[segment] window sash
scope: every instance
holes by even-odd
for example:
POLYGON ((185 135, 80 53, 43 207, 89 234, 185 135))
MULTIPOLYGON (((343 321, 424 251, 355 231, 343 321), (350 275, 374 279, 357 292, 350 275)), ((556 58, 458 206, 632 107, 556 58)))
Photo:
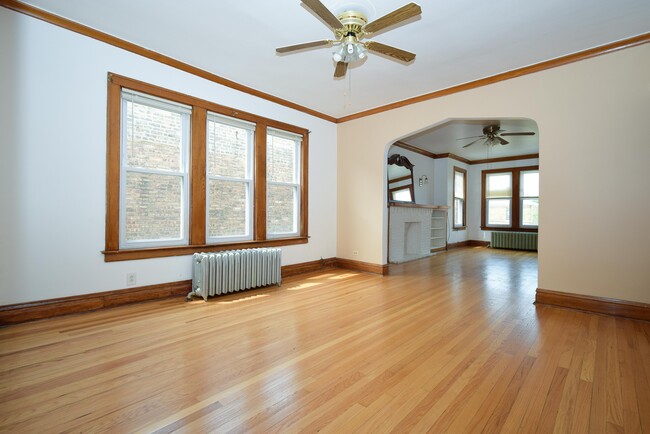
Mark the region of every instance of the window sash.
POLYGON ((465 215, 464 210, 465 204, 465 200, 461 198, 456 197, 454 200, 454 227, 456 228, 465 226, 465 215))
POLYGON ((488 198, 486 201, 486 225, 489 227, 512 227, 512 200, 509 198, 488 198), (507 223, 495 223, 491 222, 492 220, 492 215, 490 212, 491 208, 490 207, 490 203, 495 201, 507 202, 507 223))
MULTIPOLYGON (((520 199, 520 227, 527 228, 538 228, 539 224, 525 224, 524 221, 524 201, 536 200, 537 202, 537 211, 539 208, 539 198, 537 197, 523 197, 521 198, 520 199)), ((537 219, 539 218, 538 216, 537 219)))
MULTIPOLYGON (((272 181, 268 179, 269 172, 267 167, 267 238, 271 239, 276 238, 295 236, 299 234, 301 224, 300 220, 301 198, 300 192, 301 186, 300 182, 301 178, 301 156, 302 136, 289 132, 273 128, 267 128, 267 136, 276 137, 292 141, 294 145, 293 177, 293 182, 286 182, 272 181), (268 229, 271 225, 269 221, 269 191, 271 186, 280 186, 291 187, 293 191, 292 231, 273 231, 268 229)), ((271 156, 268 148, 269 142, 267 139, 267 164, 271 156)))
POLYGON ((453 193, 454 197, 453 206, 453 216, 452 227, 456 229, 465 228, 466 226, 466 207, 467 185, 467 170, 457 167, 453 167, 453 193))
POLYGON ((205 235, 207 244, 217 244, 229 242, 252 240, 253 236, 254 195, 255 195, 254 187, 253 162, 255 157, 254 150, 255 124, 221 115, 208 111, 206 125, 206 194, 205 201, 206 205, 205 209, 206 213, 205 217, 206 221, 205 235), (244 177, 217 175, 211 175, 208 163, 210 160, 209 151, 209 142, 207 137, 210 127, 210 123, 225 125, 246 130, 247 135, 246 144, 246 150, 245 173, 244 177), (245 228, 244 233, 236 235, 210 235, 210 218, 212 209, 210 183, 211 180, 245 184, 245 228))
POLYGON ((121 98, 120 102, 122 115, 120 121, 120 181, 119 244, 119 249, 130 249, 184 245, 189 244, 189 154, 190 132, 190 116, 191 110, 186 106, 159 98, 146 96, 137 92, 124 89, 121 93, 121 98), (127 240, 126 222, 127 218, 127 199, 126 190, 128 173, 138 173, 181 178, 180 221, 180 237, 164 237, 146 240, 127 240), (134 167, 128 166, 127 147, 127 126, 128 122, 127 107, 128 102, 149 106, 158 109, 181 114, 181 162, 179 171, 134 167))
POLYGON ((491 198, 508 198, 512 197, 513 187, 513 177, 511 172, 497 172, 499 173, 488 174, 487 178, 486 197, 491 198), (493 186, 493 183, 496 178, 504 178, 507 176, 508 178, 508 187, 496 186, 498 187, 493 186))

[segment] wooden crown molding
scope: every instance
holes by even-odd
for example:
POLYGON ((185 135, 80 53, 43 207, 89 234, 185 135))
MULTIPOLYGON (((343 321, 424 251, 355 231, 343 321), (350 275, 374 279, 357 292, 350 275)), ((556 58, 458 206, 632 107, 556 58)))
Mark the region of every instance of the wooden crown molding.
POLYGON ((396 141, 393 145, 425 156, 434 159, 449 158, 467 164, 472 165, 479 164, 500 162, 532 159, 539 158, 539 153, 516 156, 504 157, 476 160, 470 160, 451 153, 436 154, 406 143, 401 141, 396 141))
POLYGON ((640 35, 550 60, 527 66, 448 88, 443 89, 342 117, 336 118, 306 107, 238 83, 143 47, 54 14, 16 0, 0 0, 0 6, 35 18, 142 56, 216 83, 296 110, 330 122, 341 123, 437 98, 549 69, 650 42, 650 32, 640 35))
POLYGON ((336 118, 295 103, 235 82, 173 58, 95 29, 19 1, 13 0, 0 0, 0 6, 32 17, 119 48, 150 59, 213 82, 284 106, 331 122, 336 122, 336 118))
POLYGON ((589 49, 568 55, 509 71, 459 85, 443 89, 422 95, 346 116, 337 118, 336 123, 342 123, 425 101, 496 83, 518 77, 554 68, 594 57, 637 46, 650 42, 650 33, 645 33, 640 35, 589 49))
POLYGON ((608 298, 555 291, 538 288, 536 292, 535 304, 547 305, 595 313, 647 321, 650 321, 650 304, 634 302, 630 301, 608 298))

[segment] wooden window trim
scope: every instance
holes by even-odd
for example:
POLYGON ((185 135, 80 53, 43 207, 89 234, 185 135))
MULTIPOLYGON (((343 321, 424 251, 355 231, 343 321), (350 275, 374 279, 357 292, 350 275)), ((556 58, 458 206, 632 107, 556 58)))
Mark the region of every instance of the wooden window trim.
POLYGON ((539 170, 539 165, 534 166, 518 167, 484 170, 482 171, 481 194, 481 230, 488 231, 497 231, 530 232, 537 233, 539 228, 524 227, 520 227, 520 173, 524 171, 539 170), (488 226, 486 223, 486 181, 487 175, 495 173, 512 173, 511 218, 511 226, 507 227, 488 226))
POLYGON ((102 252, 105 262, 185 255, 206 251, 219 251, 244 248, 292 245, 308 243, 308 130, 295 126, 231 108, 167 89, 115 74, 108 73, 107 122, 107 179, 105 248, 102 252), (192 106, 190 155, 190 197, 189 244, 176 246, 126 249, 119 249, 120 173, 121 135, 120 128, 121 106, 121 92, 124 88, 192 106), (208 111, 256 123, 254 168, 255 174, 255 191, 253 240, 215 244, 206 244, 206 123, 208 111), (300 224, 299 235, 295 237, 266 239, 266 134, 268 126, 303 136, 301 145, 300 224))
POLYGON ((452 190, 453 194, 452 209, 452 229, 457 231, 462 230, 466 230, 467 202, 467 170, 456 166, 453 166, 453 185, 452 190), (456 195, 455 197, 456 185, 456 172, 463 173, 464 178, 463 193, 463 218, 462 225, 458 226, 455 225, 455 203, 456 195))

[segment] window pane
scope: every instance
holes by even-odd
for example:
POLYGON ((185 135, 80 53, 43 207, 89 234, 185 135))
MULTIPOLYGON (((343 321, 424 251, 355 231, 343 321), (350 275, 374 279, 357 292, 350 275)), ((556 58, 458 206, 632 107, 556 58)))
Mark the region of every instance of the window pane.
POLYGON ((463 226, 463 200, 455 197, 454 202, 454 226, 459 227, 459 226, 463 226))
POLYGON ((182 239, 182 177, 175 176, 127 172, 126 177, 126 210, 125 235, 127 241, 161 240, 168 239, 182 239))
POLYGON ((512 197, 511 177, 511 173, 500 173, 496 174, 487 174, 487 180, 486 197, 512 197))
POLYGON ((208 201, 209 205, 208 216, 208 237, 239 236, 243 236, 248 235, 246 215, 246 211, 248 200, 248 184, 244 182, 234 182, 210 179, 208 185, 208 201))
POLYGON ((267 233, 292 233, 297 231, 296 226, 297 219, 295 214, 296 204, 296 187, 292 186, 277 185, 269 184, 267 187, 267 233))
POLYGON ((401 190, 396 190, 392 192, 392 199, 396 201, 401 201, 410 202, 414 201, 412 200, 410 188, 406 188, 401 190))
POLYGON ((539 199, 522 199, 522 225, 527 226, 538 226, 539 218, 539 199))
POLYGON ((522 197, 539 197, 539 171, 530 172, 522 172, 521 179, 521 193, 522 197))
POLYGON ((508 199, 490 199, 486 201, 488 206, 487 219, 487 225, 510 225, 510 205, 511 201, 508 199))
POLYGON ((297 182, 295 163, 296 141, 271 135, 267 135, 267 179, 272 182, 278 182, 293 183, 297 182))
POLYGON ((464 190, 465 174, 461 172, 455 172, 454 177, 455 175, 454 184, 454 197, 459 198, 463 198, 464 200, 464 190))
POLYGON ((208 121, 207 154, 207 167, 208 175, 214 175, 241 178, 248 178, 248 145, 251 134, 250 130, 239 127, 232 126, 212 121, 208 121))
POLYGON ((181 170, 182 130, 182 114, 127 101, 126 108, 126 148, 127 166, 148 169, 158 169, 176 171, 181 170))

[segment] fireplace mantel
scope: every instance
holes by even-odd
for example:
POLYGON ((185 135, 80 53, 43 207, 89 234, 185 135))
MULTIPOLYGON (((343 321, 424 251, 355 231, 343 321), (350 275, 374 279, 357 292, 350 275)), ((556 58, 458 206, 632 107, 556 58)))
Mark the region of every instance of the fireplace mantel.
POLYGON ((432 220, 432 213, 435 210, 448 210, 448 206, 423 205, 411 203, 399 202, 389 202, 389 262, 394 263, 398 263, 430 256, 431 252, 432 220))
POLYGON ((437 205, 418 204, 405 202, 388 202, 388 206, 391 207, 395 207, 418 208, 423 208, 430 209, 445 210, 449 209, 449 206, 437 205))

